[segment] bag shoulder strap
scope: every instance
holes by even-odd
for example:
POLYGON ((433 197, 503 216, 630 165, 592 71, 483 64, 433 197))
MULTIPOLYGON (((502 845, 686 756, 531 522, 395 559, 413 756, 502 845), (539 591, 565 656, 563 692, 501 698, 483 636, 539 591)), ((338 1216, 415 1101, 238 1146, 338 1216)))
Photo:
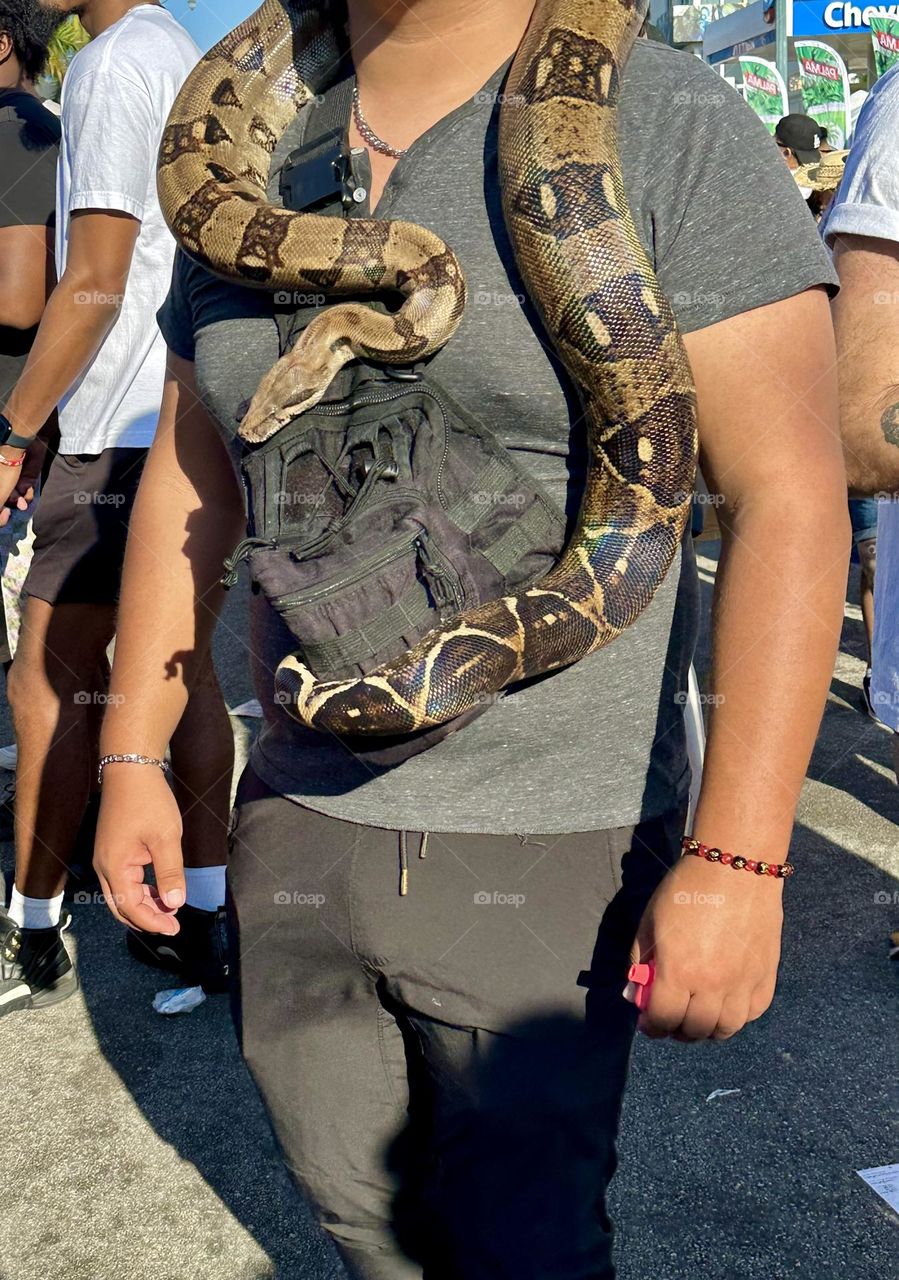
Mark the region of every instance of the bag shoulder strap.
POLYGON ((317 141, 338 130, 345 136, 351 112, 356 80, 355 72, 352 66, 344 62, 341 66, 336 80, 311 103, 303 140, 314 137, 317 141), (318 135, 311 133, 313 127, 318 131, 318 135))
MULTIPOLYGON (((303 163, 313 164, 334 148, 335 139, 340 142, 341 150, 346 151, 348 127, 355 85, 355 72, 350 61, 345 58, 332 81, 308 106, 299 145, 303 152, 303 163)), ((276 311, 282 354, 290 348, 302 330, 324 307, 301 307, 294 311, 276 311)), ((335 216, 346 216, 341 200, 335 196, 334 201, 320 211, 335 216)), ((289 155, 285 160, 285 168, 290 159, 289 155)))

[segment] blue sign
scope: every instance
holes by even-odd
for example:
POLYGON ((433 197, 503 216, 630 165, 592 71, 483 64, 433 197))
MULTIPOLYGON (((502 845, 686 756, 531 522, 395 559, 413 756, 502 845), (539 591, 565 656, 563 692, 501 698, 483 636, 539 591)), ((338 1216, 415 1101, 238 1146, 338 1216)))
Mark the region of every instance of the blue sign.
POLYGON ((721 63, 745 54, 749 54, 770 45, 775 44, 775 32, 773 28, 771 30, 750 38, 745 39, 725 48, 708 55, 705 60, 711 65, 721 63))
POLYGON ((869 20, 871 15, 899 18, 899 5, 876 5, 853 3, 848 0, 794 0, 792 8, 792 35, 797 38, 813 36, 829 36, 855 33, 870 34, 869 20))

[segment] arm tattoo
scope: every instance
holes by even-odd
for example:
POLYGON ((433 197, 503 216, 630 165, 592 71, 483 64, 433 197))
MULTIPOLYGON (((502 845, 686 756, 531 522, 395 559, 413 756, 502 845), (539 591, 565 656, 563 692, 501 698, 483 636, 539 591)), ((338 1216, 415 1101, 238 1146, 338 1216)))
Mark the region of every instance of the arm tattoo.
POLYGON ((886 408, 881 417, 881 428, 884 438, 888 443, 899 447, 899 401, 886 408))

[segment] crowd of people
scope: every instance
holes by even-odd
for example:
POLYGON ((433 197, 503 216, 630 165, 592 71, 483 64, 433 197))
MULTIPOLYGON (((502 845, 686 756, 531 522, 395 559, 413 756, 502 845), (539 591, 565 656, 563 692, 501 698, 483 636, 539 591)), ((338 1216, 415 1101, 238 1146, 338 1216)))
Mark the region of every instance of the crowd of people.
MULTIPOLYGON (((289 302, 218 277, 176 245, 159 208, 156 159, 172 105, 201 52, 162 5, 131 0, 0 0, 0 486, 6 688, 15 726, 14 882, 0 920, 0 1013, 26 1016, 75 995, 79 980, 67 944, 66 881, 89 845, 108 906, 124 925, 130 954, 212 994, 231 990, 241 1044, 292 1172, 313 1201, 352 1275, 384 1280, 420 1276, 434 1242, 465 1280, 500 1275, 611 1276, 610 1225, 597 1204, 609 1179, 633 1030, 684 1040, 728 1039, 766 1011, 774 995, 792 824, 839 647, 851 537, 859 564, 869 655, 865 707, 899 738, 899 500, 899 191, 899 71, 882 77, 867 100, 850 151, 834 151, 809 116, 786 115, 771 138, 735 93, 713 108, 708 67, 666 46, 638 39, 622 78, 618 146, 636 227, 677 320, 696 383, 701 473, 717 504, 723 551, 716 590, 708 747, 698 804, 684 845, 689 786, 682 708, 700 618, 690 535, 639 624, 574 666, 525 687, 435 746, 391 766, 368 764, 340 741, 299 727, 274 695, 274 669, 295 644, 264 593, 253 594, 244 638, 265 719, 231 808, 234 736, 209 651, 223 597, 221 566, 247 532, 238 426, 258 383, 303 328, 289 302), (513 885, 532 844, 551 852, 531 882, 543 939, 500 922, 447 953, 447 938, 467 936, 481 889, 513 885), (58 120, 34 89, 57 23, 76 10, 91 38, 66 74, 58 120), (427 1108, 419 1162, 403 1170, 384 1157, 400 1113, 427 1108), (329 927, 282 902, 328 876, 329 927), (638 1009, 620 994, 631 960, 655 966, 651 998, 638 1009), (419 1172, 413 1234, 396 1233, 396 1190, 414 1167, 419 1172), (543 1210, 522 1219, 536 1179, 547 1191, 543 1210), (726 906, 703 905, 727 873, 726 906)), ((532 12, 529 0, 484 5, 463 31, 445 0, 349 0, 350 67, 342 63, 315 101, 361 160, 352 216, 399 219, 436 228, 480 287, 457 332, 424 374, 489 425, 571 517, 584 484, 574 385, 555 363, 535 312, 476 300, 525 296, 499 216, 494 115, 508 68, 532 12)), ((274 146, 270 189, 317 119, 310 107, 274 146)))

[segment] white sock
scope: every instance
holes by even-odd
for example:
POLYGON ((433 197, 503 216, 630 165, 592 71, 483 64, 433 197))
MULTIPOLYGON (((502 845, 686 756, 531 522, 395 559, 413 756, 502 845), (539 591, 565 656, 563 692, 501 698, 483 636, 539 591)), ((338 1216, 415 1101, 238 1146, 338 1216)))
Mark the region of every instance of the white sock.
POLYGON ((214 911, 224 905, 225 899, 226 865, 192 868, 185 868, 186 892, 186 904, 201 910, 214 911))
POLYGON ((49 898, 36 898, 22 895, 14 885, 8 915, 21 927, 32 929, 45 929, 59 926, 64 894, 49 898))

